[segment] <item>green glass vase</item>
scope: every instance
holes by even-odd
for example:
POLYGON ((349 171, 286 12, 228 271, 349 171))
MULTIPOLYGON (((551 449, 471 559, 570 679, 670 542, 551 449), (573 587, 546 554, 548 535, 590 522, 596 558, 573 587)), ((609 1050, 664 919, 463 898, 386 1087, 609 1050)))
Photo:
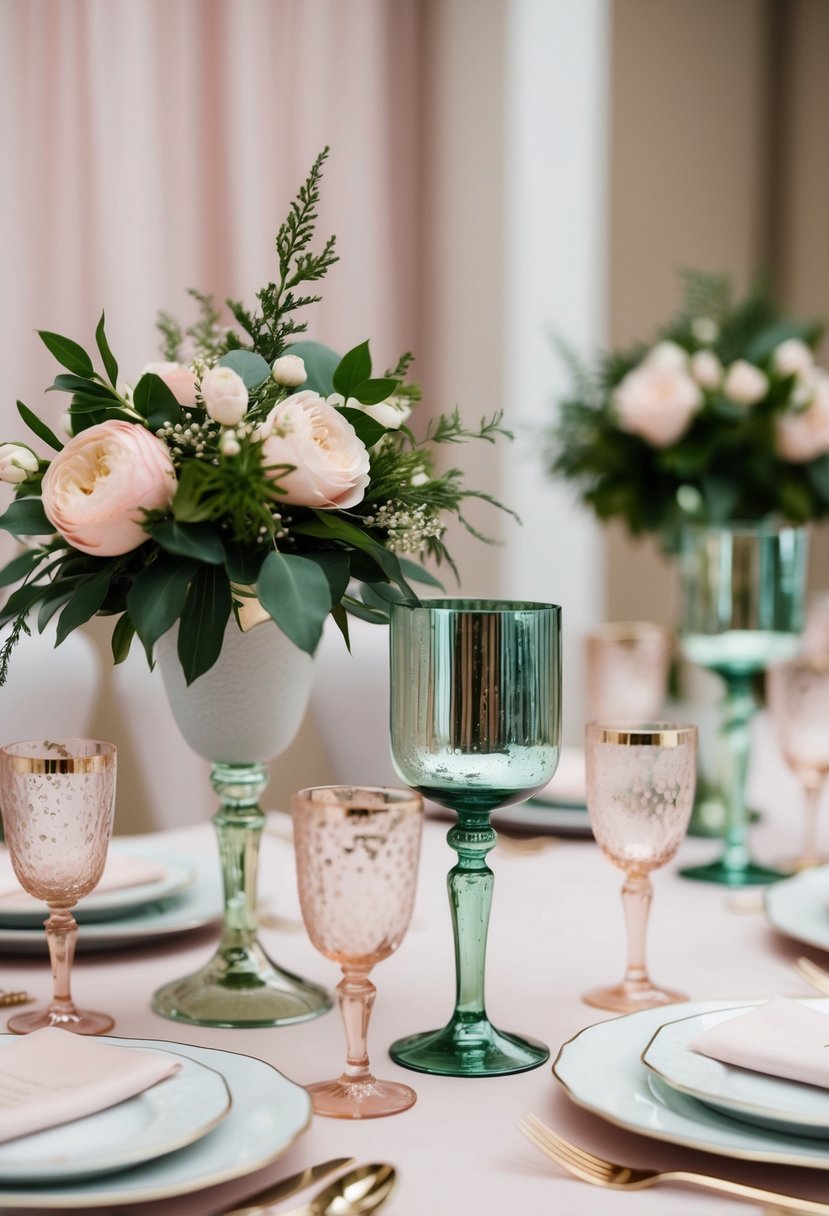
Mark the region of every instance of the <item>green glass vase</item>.
POLYGON ((447 1026, 396 1041, 390 1049, 394 1061, 421 1072, 458 1076, 489 1076, 518 1072, 537 1067, 549 1058, 549 1049, 541 1042, 494 1028, 486 1012, 484 982, 486 945, 494 878, 486 860, 497 839, 489 818, 494 809, 523 801, 544 787, 555 772, 560 748, 560 609, 553 605, 479 600, 434 600, 416 606, 394 605, 391 614, 391 742, 393 762, 401 778, 428 798, 454 810, 459 818, 446 837, 458 858, 447 879, 454 934, 456 970, 456 1005, 447 1026))
POLYGON ((686 659, 719 675, 726 686, 720 717, 724 803, 726 811, 723 854, 713 862, 680 871, 685 877, 737 887, 772 882, 784 875, 754 862, 749 854, 746 780, 750 755, 750 722, 756 708, 753 686, 755 676, 773 663, 790 658, 796 652, 803 623, 808 543, 807 529, 770 521, 684 526, 680 541, 681 610, 680 643, 686 659))

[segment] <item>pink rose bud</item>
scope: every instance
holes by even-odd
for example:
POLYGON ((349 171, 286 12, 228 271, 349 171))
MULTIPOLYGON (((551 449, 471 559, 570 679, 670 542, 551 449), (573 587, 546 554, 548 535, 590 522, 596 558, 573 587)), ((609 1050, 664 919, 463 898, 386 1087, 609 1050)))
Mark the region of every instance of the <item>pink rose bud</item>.
POLYGON ((800 339, 793 338, 782 342, 775 349, 772 354, 772 362, 776 371, 783 376, 789 376, 793 375, 802 376, 808 375, 814 367, 814 359, 812 351, 806 343, 800 339))
POLYGON ((807 463, 829 452, 829 374, 819 371, 814 378, 810 402, 806 408, 790 408, 776 419, 776 448, 782 459, 795 463, 807 463))
POLYGON ((138 547, 149 538, 142 525, 145 510, 165 509, 172 502, 177 486, 174 467, 167 446, 142 425, 120 420, 110 420, 82 431, 70 441, 51 462, 43 478, 42 499, 45 513, 55 528, 72 546, 83 552, 103 557, 120 555, 138 547))
POLYGON ((196 405, 196 374, 191 368, 175 362, 151 362, 144 366, 142 374, 152 373, 158 375, 168 386, 181 406, 192 408, 196 405))
POLYGON ((248 406, 248 391, 242 378, 230 368, 218 365, 206 372, 201 381, 201 392, 206 411, 213 420, 224 426, 236 426, 246 414, 248 406))
POLYGON ((307 376, 304 360, 299 356, 287 354, 276 358, 272 366, 272 378, 277 384, 287 387, 298 387, 306 382, 307 376))
POLYGON ((38 471, 39 465, 38 458, 32 450, 24 445, 7 442, 0 445, 0 481, 12 484, 20 484, 38 471))
POLYGON ((691 356, 690 365, 691 372, 696 382, 705 389, 714 390, 720 386, 723 374, 723 365, 715 353, 709 350, 701 350, 696 352, 691 356))
POLYGON ((738 359, 729 366, 723 384, 723 391, 729 399, 739 404, 750 406, 761 400, 767 394, 769 387, 768 377, 758 368, 746 360, 738 359))
POLYGON ((648 359, 626 375, 616 389, 613 400, 620 429, 640 436, 653 447, 660 448, 670 446, 685 433, 703 400, 700 388, 687 372, 678 368, 654 365, 648 359))

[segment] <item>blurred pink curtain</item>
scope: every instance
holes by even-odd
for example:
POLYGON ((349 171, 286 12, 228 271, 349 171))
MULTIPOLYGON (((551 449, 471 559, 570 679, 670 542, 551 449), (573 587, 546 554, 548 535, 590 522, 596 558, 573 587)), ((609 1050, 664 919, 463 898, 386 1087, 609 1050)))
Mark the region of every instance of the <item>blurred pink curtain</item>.
POLYGON ((127 382, 158 354, 157 308, 192 321, 195 307, 184 291, 188 286, 246 300, 276 272, 272 238, 290 200, 322 146, 332 145, 320 210, 319 237, 336 232, 341 260, 322 285, 323 303, 308 311, 310 335, 343 350, 371 335, 376 364, 385 366, 417 343, 417 201, 419 161, 417 100, 423 7, 415 0, 0 0, 0 132, 4 182, 0 200, 0 341, 4 366, 0 440, 22 435, 13 400, 17 395, 56 422, 67 402, 57 394, 41 397, 56 368, 34 333, 36 328, 57 330, 92 348, 96 322, 104 306, 111 343, 127 382))

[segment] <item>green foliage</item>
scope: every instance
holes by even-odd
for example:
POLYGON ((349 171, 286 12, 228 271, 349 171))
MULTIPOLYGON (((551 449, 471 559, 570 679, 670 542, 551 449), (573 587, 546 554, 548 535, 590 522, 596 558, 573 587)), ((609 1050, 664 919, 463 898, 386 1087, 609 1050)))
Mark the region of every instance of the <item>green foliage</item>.
POLYGON ((325 620, 332 607, 331 590, 328 577, 319 564, 305 557, 285 555, 273 550, 267 557, 262 567, 256 587, 258 599, 286 635, 303 651, 313 654, 319 642, 325 620))

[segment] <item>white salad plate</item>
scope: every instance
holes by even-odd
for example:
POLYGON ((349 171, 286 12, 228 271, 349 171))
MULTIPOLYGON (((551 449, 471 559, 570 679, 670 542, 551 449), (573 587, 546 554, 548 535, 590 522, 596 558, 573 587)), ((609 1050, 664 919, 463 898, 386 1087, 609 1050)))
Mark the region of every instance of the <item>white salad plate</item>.
MULTIPOLYGON (((0 1183, 50 1183, 106 1174, 150 1160, 195 1142, 215 1128, 231 1110, 231 1096, 222 1074, 198 1061, 179 1054, 182 1070, 130 1099, 92 1115, 0 1144, 0 1183)), ((13 1034, 0 1036, 0 1052, 17 1038, 13 1034)), ((123 1040, 124 1045, 139 1050, 131 1040, 123 1040)))
POLYGON ((696 1052, 688 1045, 696 1036, 721 1023, 743 1015, 749 1009, 742 1007, 682 1018, 661 1026, 643 1053, 643 1061, 654 1074, 674 1089, 691 1096, 728 1115, 775 1132, 825 1139, 829 1137, 829 1090, 727 1064, 696 1052))
POLYGON ((804 871, 791 878, 775 883, 764 891, 764 906, 767 919, 776 930, 798 941, 829 951, 829 865, 804 871))
MULTIPOLYGON (((77 942, 77 954, 133 945, 138 946, 155 940, 205 927, 218 921, 221 917, 223 900, 218 857, 193 855, 187 862, 194 876, 192 883, 176 896, 147 903, 130 914, 123 914, 109 921, 98 921, 80 926, 77 942)), ((46 936, 42 926, 37 928, 0 926, 0 954, 42 954, 47 952, 46 936)))
MULTIPOLYGON (((125 857, 132 857, 163 866, 164 874, 154 881, 92 893, 79 902, 73 913, 79 924, 84 924, 116 919, 140 909, 146 905, 174 897, 192 885, 197 877, 192 861, 150 843, 143 844, 139 841, 113 842, 109 851, 125 857)), ((47 907, 21 891, 20 896, 0 899, 0 927, 41 927, 48 913, 47 907)))
MULTIPOLYGON (((138 1165, 101 1176, 64 1180, 50 1185, 34 1175, 29 1185, 1 1185, 0 1208, 90 1209, 164 1199, 209 1187, 255 1172, 280 1157, 310 1124, 312 1105, 307 1092, 258 1059, 221 1050, 149 1040, 111 1039, 116 1045, 167 1050, 205 1066, 223 1077, 231 1096, 231 1109, 218 1125, 195 1142, 138 1165)), ((201 1118, 201 1112, 191 1104, 183 1117, 186 1131, 201 1118)), ((103 1112, 98 1118, 112 1117, 112 1112, 103 1112)))
MULTIPOLYGON (((615 1018, 588 1027, 562 1046, 552 1071, 574 1102, 615 1125, 655 1139, 738 1159, 755 1160, 829 1170, 829 1145, 812 1137, 780 1134, 742 1122, 672 1088, 651 1073, 640 1058, 667 1016, 664 1007, 615 1018)), ((690 1002, 684 1006, 686 1016, 693 1017, 729 1009, 745 1009, 747 1002, 690 1002)), ((817 1000, 814 1007, 829 1011, 829 1000, 817 1000)))

